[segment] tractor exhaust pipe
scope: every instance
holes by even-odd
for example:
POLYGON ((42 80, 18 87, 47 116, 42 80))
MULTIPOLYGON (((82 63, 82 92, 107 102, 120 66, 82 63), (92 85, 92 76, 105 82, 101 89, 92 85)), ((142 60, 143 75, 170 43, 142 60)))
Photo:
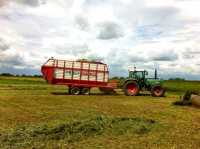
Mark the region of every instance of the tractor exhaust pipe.
POLYGON ((155 69, 155 74, 154 75, 156 80, 157 78, 157 69, 155 69))

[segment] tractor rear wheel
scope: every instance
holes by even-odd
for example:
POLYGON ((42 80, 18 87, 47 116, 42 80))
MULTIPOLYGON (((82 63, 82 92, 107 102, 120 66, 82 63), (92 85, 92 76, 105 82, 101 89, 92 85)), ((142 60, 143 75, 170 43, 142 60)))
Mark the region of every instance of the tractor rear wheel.
POLYGON ((164 96, 165 90, 162 86, 158 85, 154 86, 153 86, 151 90, 151 92, 152 96, 156 97, 160 97, 164 96))
POLYGON ((80 93, 80 88, 76 87, 72 87, 71 90, 71 94, 74 95, 79 95, 80 93))
POLYGON ((90 93, 90 88, 82 88, 81 93, 84 95, 89 95, 90 93))
POLYGON ((132 82, 127 82, 124 86, 124 92, 126 96, 134 96, 138 95, 139 91, 139 87, 137 83, 137 82, 132 81, 134 82, 130 81, 132 82))

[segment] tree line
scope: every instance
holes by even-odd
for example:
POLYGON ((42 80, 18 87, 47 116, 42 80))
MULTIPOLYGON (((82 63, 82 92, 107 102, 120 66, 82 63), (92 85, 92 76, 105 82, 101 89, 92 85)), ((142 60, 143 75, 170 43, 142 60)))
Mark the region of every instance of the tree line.
POLYGON ((35 74, 31 75, 23 74, 19 74, 5 73, 0 73, 0 76, 11 77, 43 77, 41 75, 35 74))

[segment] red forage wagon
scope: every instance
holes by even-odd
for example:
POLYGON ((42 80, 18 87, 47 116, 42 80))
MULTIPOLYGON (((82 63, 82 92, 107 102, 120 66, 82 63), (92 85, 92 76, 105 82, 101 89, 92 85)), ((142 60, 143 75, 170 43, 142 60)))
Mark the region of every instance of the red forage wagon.
POLYGON ((108 67, 106 64, 99 62, 80 60, 75 61, 61 60, 51 58, 42 66, 41 71, 43 75, 43 76, 47 82, 51 84, 64 85, 68 86, 69 92, 71 94, 77 95, 80 94, 89 94, 92 87, 96 87, 100 89, 102 91, 106 93, 113 92, 116 87, 116 83, 109 83, 109 74, 108 67))

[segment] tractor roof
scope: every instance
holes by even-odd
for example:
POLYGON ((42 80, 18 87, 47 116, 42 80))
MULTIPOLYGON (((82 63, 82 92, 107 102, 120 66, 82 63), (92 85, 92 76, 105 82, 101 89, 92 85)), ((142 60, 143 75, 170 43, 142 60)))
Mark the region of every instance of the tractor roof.
POLYGON ((142 72, 146 71, 147 70, 141 69, 129 69, 129 71, 142 72))

